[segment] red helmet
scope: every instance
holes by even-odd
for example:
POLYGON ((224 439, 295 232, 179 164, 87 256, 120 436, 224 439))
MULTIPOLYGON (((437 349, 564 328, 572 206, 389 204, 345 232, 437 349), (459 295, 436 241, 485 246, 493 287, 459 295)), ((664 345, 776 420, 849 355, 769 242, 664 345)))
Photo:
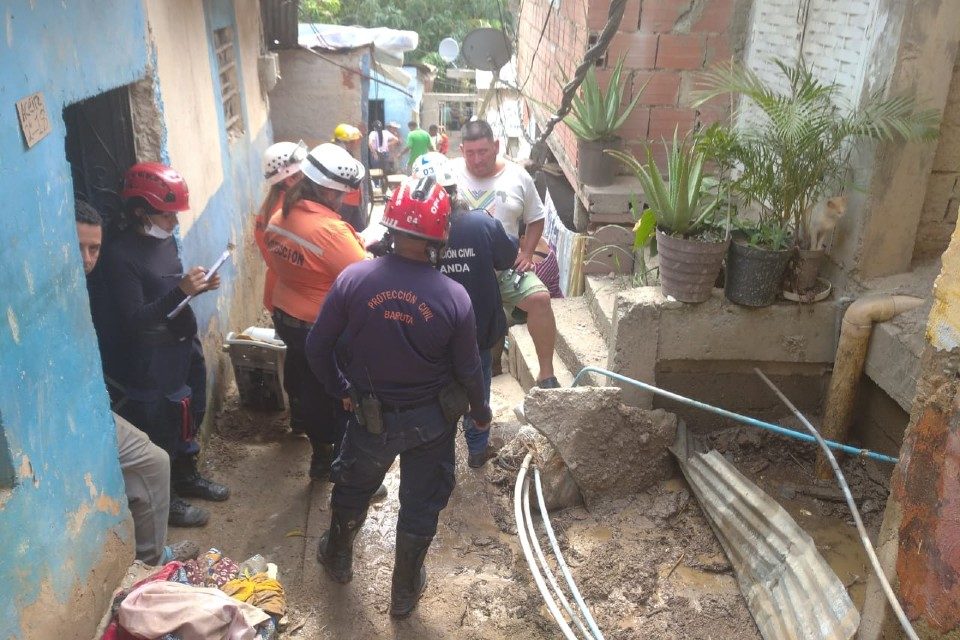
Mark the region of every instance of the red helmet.
POLYGON ((451 210, 451 204, 449 196, 444 188, 437 184, 433 176, 422 178, 411 177, 404 180, 391 195, 386 205, 381 224, 392 230, 431 240, 446 241, 448 233, 448 221, 451 210))
POLYGON ((126 201, 134 197, 142 197, 151 207, 164 212, 177 212, 189 209, 189 192, 184 179, 179 172, 163 164, 151 162, 136 163, 128 169, 124 177, 123 186, 121 197, 126 201))

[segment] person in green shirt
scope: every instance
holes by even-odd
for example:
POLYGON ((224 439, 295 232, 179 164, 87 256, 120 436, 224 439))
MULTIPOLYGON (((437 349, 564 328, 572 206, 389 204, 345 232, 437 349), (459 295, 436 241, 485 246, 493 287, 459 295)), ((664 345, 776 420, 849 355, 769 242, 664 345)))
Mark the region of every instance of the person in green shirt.
POLYGON ((435 150, 432 140, 428 132, 420 128, 415 121, 409 121, 408 126, 409 132, 406 138, 406 143, 400 154, 400 158, 409 153, 407 164, 407 173, 409 174, 414 161, 426 152, 435 150))

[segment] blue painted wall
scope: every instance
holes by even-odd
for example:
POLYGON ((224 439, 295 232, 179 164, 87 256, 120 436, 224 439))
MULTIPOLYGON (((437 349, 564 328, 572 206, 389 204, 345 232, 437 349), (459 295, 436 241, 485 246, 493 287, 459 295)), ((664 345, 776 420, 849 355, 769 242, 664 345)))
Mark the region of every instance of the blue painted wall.
MULTIPOLYGON (((214 30, 229 26, 237 33, 234 7, 232 0, 204 0, 209 46, 212 99, 216 100, 218 123, 220 134, 220 153, 223 166, 224 182, 208 202, 205 209, 191 227, 182 244, 182 258, 185 265, 209 264, 223 252, 228 241, 240 246, 245 240, 244 235, 264 193, 261 164, 262 153, 273 142, 269 119, 260 131, 251 131, 246 104, 242 105, 246 134, 229 141, 224 128, 225 116, 219 97, 220 92, 215 51, 212 39, 214 30)), ((233 254, 233 258, 220 273, 223 284, 216 295, 206 294, 198 297, 192 304, 202 333, 214 319, 224 334, 230 326, 228 315, 241 270, 247 266, 236 263, 244 251, 237 249, 233 254)), ((257 69, 244 69, 242 59, 237 58, 240 95, 245 95, 243 83, 256 80, 257 69)), ((208 357, 208 387, 213 387, 216 383, 214 362, 208 357)))
POLYGON ((15 472, 14 488, 0 491, 0 638, 20 638, 20 611, 37 599, 41 586, 47 584, 57 598, 66 601, 75 582, 84 580, 101 555, 110 531, 124 531, 123 486, 117 460, 114 428, 105 392, 75 232, 71 172, 65 156, 63 106, 143 77, 147 61, 145 17, 141 3, 127 0, 100 0, 95 3, 10 0, 0 8, 0 191, 3 195, 3 219, 7 230, 0 246, 0 396, 2 427, 15 472), (43 93, 53 132, 28 150, 20 132, 14 102, 39 90, 43 93))
MULTIPOLYGON (((5 237, 0 248, 0 374, 0 460, 7 454, 14 472, 13 487, 0 467, 0 639, 22 639, 21 611, 37 601, 42 585, 48 585, 60 603, 68 599, 74 586, 88 579, 91 567, 101 559, 106 541, 114 532, 124 535, 123 481, 118 467, 114 428, 104 387, 75 232, 71 172, 65 156, 65 130, 61 115, 64 106, 141 78, 157 52, 148 44, 143 3, 121 0, 76 3, 13 1, 0 6, 0 191, 4 196, 5 237), (31 149, 26 149, 16 117, 14 101, 38 91, 43 92, 54 131, 31 149)), ((273 139, 269 124, 251 132, 248 119, 245 135, 228 142, 219 113, 224 181, 181 241, 184 264, 209 264, 230 240, 240 246, 263 192, 259 157, 273 139)), ((209 327, 230 328, 228 315, 243 269, 257 267, 231 263, 222 271, 223 283, 219 293, 203 295, 194 303, 202 333, 209 327)), ((163 86, 156 85, 157 103, 165 123, 160 160, 169 162, 168 139, 189 134, 190 123, 178 121, 177 114, 163 113, 163 86)), ((236 24, 232 0, 205 0, 208 38, 216 27, 236 24)), ((219 86, 214 63, 210 94, 196 98, 219 101, 219 86)), ((213 358, 208 358, 209 386, 215 385, 213 358)), ((49 611, 49 615, 72 619, 78 612, 49 611)), ((243 69, 238 59, 247 81, 256 81, 256 69, 243 69)))
POLYGON ((395 121, 400 124, 401 136, 404 140, 408 132, 407 124, 413 115, 419 113, 423 92, 423 86, 418 78, 417 67, 406 66, 402 69, 413 79, 404 89, 410 96, 384 83, 394 84, 392 80, 384 78, 374 70, 371 74, 377 82, 370 82, 369 95, 371 100, 383 99, 386 122, 395 121))

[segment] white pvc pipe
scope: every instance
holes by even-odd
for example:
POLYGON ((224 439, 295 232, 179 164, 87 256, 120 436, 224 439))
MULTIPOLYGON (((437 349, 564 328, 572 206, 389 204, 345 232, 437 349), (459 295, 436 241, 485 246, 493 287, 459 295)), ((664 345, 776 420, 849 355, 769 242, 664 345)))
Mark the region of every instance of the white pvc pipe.
MULTIPOLYGON (((580 632, 588 638, 595 638, 591 632, 585 627, 579 618, 574 612, 568 600, 562 591, 559 584, 544 555, 537 536, 530 508, 529 490, 523 493, 523 510, 525 518, 525 527, 531 541, 538 560, 554 592, 570 618, 575 624, 580 632)), ((538 479, 538 470, 534 466, 534 478, 538 479)))
POLYGON ((529 480, 527 473, 533 454, 528 453, 524 459, 517 477, 514 494, 514 513, 521 547, 537 586, 545 603, 567 640, 578 640, 570 627, 564 619, 555 602, 551 596, 543 578, 535 562, 531 548, 524 525, 521 503, 521 496, 529 490, 529 480))
POLYGON ((559 545, 549 517, 544 497, 538 468, 534 467, 534 478, 540 512, 544 523, 544 527, 556 557, 558 565, 567 582, 573 596, 581 610, 596 640, 605 640, 603 635, 595 621, 588 607, 583 599, 566 562, 559 545))

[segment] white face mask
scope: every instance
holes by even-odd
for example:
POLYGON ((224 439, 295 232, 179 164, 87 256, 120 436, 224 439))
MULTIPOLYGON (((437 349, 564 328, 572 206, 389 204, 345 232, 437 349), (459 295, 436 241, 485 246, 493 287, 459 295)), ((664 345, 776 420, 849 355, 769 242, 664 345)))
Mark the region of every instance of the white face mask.
POLYGON ((173 231, 167 231, 160 228, 159 226, 150 224, 150 227, 145 229, 145 234, 152 237, 162 240, 169 238, 173 235, 173 231))

